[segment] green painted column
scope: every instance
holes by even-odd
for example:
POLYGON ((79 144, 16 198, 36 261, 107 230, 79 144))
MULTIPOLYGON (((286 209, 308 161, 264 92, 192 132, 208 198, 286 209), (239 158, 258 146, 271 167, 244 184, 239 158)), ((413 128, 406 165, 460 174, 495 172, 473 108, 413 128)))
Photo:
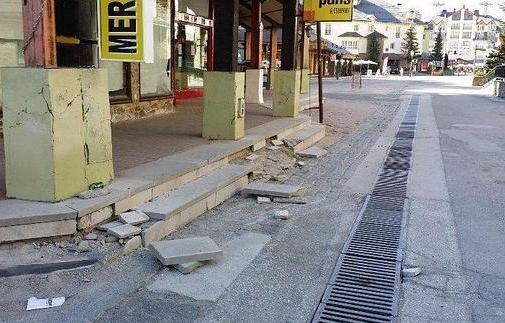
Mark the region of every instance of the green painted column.
POLYGON ((269 70, 269 74, 268 78, 267 87, 269 90, 273 90, 274 88, 275 71, 277 71, 273 68, 270 68, 269 70))
POLYGON ((213 71, 205 73, 204 82, 204 100, 203 123, 203 137, 208 139, 221 140, 236 140, 242 138, 245 132, 244 118, 245 116, 245 73, 241 72, 223 72, 213 71))
POLYGON ((301 70, 301 88, 300 92, 303 93, 308 93, 310 88, 310 84, 309 69, 307 68, 305 68, 301 70))
POLYGON ((273 95, 273 116, 278 117, 294 117, 298 115, 299 108, 300 86, 301 75, 300 70, 280 70, 275 72, 274 76, 275 88, 273 95))
POLYGON ((6 183, 8 197, 40 201, 56 202, 72 197, 85 190, 93 183, 98 182, 108 183, 113 179, 110 107, 109 103, 107 71, 95 69, 45 69, 23 68, 6 68, 1 70, 4 111, 4 132, 6 183))

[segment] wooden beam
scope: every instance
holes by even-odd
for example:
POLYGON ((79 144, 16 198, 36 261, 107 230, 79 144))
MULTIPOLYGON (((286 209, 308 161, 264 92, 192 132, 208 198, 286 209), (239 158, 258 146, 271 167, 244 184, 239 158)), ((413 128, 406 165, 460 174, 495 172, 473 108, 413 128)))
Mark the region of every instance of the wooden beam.
POLYGON ((283 14, 282 37, 281 70, 296 70, 297 43, 297 26, 298 0, 283 0, 283 14))
POLYGON ((238 38, 239 16, 239 0, 220 0, 214 2, 214 43, 220 45, 214 47, 214 71, 231 72, 237 72, 238 54, 238 38))
POLYGON ((261 4, 260 0, 252 0, 252 5, 251 28, 251 69, 261 69, 262 53, 262 40, 261 17, 261 4))
POLYGON ((278 28, 272 26, 271 30, 270 31, 270 68, 271 68, 275 69, 277 65, 277 61, 278 41, 278 28))
POLYGON ((23 13, 24 49, 25 65, 31 67, 44 67, 46 68, 57 67, 56 40, 55 17, 55 11, 54 0, 32 0, 23 2, 23 13))

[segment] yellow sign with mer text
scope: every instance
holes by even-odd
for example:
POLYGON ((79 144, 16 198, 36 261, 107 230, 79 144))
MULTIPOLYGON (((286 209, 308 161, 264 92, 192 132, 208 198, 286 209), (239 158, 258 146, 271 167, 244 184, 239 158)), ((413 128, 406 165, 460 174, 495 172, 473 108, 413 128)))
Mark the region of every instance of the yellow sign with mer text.
POLYGON ((144 36, 143 13, 143 0, 98 0, 99 4, 100 52, 100 58, 104 60, 112 60, 130 62, 138 62, 144 60, 144 36))
POLYGON ((304 12, 303 17, 305 22, 315 22, 319 21, 324 22, 337 22, 352 21, 353 15, 353 0, 304 0, 304 12))

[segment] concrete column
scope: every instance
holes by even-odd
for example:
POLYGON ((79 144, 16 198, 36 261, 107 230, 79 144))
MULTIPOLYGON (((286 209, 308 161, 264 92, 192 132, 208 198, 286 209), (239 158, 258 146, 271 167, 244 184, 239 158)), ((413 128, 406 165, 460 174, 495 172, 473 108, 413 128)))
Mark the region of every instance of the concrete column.
POLYGON ((275 72, 274 76, 275 88, 273 96, 273 116, 278 117, 294 117, 298 115, 299 108, 300 86, 301 74, 299 70, 280 70, 275 72))
POLYGON ((72 197, 85 190, 92 184, 98 182, 108 184, 113 178, 110 107, 109 103, 107 71, 103 69, 52 69, 6 68, 1 71, 4 103, 4 139, 6 162, 6 185, 8 197, 40 201, 56 202, 72 197))
POLYGON ((308 93, 310 88, 310 82, 309 69, 307 68, 303 68, 301 71, 301 88, 300 92, 303 93, 308 93))
POLYGON ((244 134, 245 101, 244 96, 245 73, 235 72, 223 72, 214 71, 205 73, 204 84, 204 94, 203 137, 208 139, 221 140, 236 140, 242 138, 244 134))
POLYGON ((264 103, 263 94, 263 73, 264 73, 263 69, 247 69, 245 76, 246 82, 245 99, 247 103, 262 104, 264 103))

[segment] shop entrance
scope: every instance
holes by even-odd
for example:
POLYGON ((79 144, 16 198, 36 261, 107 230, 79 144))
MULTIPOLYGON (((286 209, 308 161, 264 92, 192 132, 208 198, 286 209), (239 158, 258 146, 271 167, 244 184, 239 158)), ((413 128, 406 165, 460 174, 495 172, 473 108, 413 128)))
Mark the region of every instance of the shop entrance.
POLYGON ((203 96, 203 82, 204 72, 208 70, 212 70, 211 61, 213 39, 213 18, 211 0, 179 0, 174 3, 176 3, 174 24, 173 51, 173 69, 175 72, 172 79, 173 83, 174 92, 176 99, 197 98, 203 96))

